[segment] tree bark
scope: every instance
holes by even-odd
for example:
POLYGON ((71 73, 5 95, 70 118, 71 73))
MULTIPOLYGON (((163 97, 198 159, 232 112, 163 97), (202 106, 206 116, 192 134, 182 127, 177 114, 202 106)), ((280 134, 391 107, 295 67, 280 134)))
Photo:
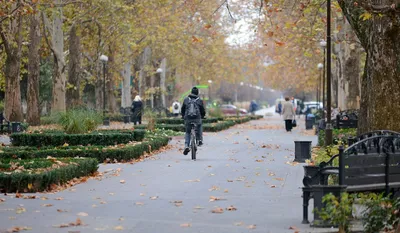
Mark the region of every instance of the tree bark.
POLYGON ((82 104, 80 97, 80 79, 81 75, 80 74, 81 70, 80 63, 81 58, 80 51, 80 39, 77 34, 77 30, 76 25, 72 25, 70 30, 69 37, 69 62, 68 83, 68 87, 66 93, 66 100, 67 108, 70 109, 82 104))
POLYGON ((166 92, 166 88, 165 83, 166 83, 167 65, 167 59, 165 58, 163 58, 161 64, 160 69, 161 67, 162 71, 160 75, 160 79, 161 103, 162 108, 166 108, 166 100, 165 96, 166 92))
POLYGON ((66 93, 66 86, 65 67, 64 44, 63 21, 63 17, 62 0, 54 0, 55 4, 59 6, 53 15, 52 43, 52 47, 54 59, 53 80, 52 100, 51 111, 54 112, 62 112, 66 110, 66 99, 65 101, 66 93))
POLYGON ((393 103, 400 103, 400 44, 398 41, 400 37, 400 16, 398 12, 398 7, 396 4, 394 9, 389 8, 394 2, 389 0, 382 0, 366 1, 361 3, 377 8, 380 15, 373 13, 371 18, 365 21, 359 18, 363 11, 354 0, 340 0, 339 2, 346 16, 356 33, 367 53, 366 68, 366 72, 362 81, 362 94, 361 113, 359 117, 359 125, 358 130, 360 134, 368 131, 382 129, 400 131, 400 125, 398 121, 400 112, 400 108, 394 106, 393 103), (385 11, 379 10, 384 8, 388 9, 385 11))
POLYGON ((40 119, 39 96, 39 88, 40 66, 40 57, 39 53, 41 36, 40 29, 40 16, 37 12, 36 14, 30 16, 30 27, 29 38, 30 42, 28 60, 29 60, 28 67, 28 79, 27 102, 27 121, 30 125, 34 126, 40 124, 40 119))
POLYGON ((124 66, 122 73, 123 80, 122 85, 122 86, 121 107, 124 108, 130 107, 132 102, 130 86, 131 74, 132 76, 131 68, 132 64, 129 62, 127 62, 124 66))
MULTIPOLYGON (((9 29, 6 33, 1 26, 1 35, 5 48, 7 57, 5 63, 5 117, 10 121, 17 121, 22 122, 23 118, 21 101, 20 82, 20 68, 21 60, 22 38, 22 20, 21 16, 15 16, 15 18, 10 19, 9 29)), ((17 7, 17 4, 14 4, 14 7, 17 7)))
POLYGON ((106 92, 107 90, 106 97, 106 102, 108 110, 110 113, 114 113, 118 111, 115 94, 115 78, 113 73, 111 67, 114 67, 115 59, 115 51, 114 46, 110 46, 109 48, 109 52, 110 56, 109 57, 107 73, 106 82, 106 92))

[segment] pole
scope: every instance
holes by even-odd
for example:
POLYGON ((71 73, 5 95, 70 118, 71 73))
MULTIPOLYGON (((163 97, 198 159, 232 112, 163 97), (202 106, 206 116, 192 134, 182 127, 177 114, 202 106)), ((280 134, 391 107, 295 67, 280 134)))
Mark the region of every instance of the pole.
POLYGON ((104 61, 103 64, 103 118, 105 117, 106 105, 106 72, 105 74, 106 70, 106 65, 104 61))
POLYGON ((327 121, 325 133, 325 144, 327 145, 331 145, 332 143, 332 134, 331 113, 331 0, 327 0, 327 121))
POLYGON ((323 65, 324 63, 323 67, 322 86, 322 110, 323 108, 322 117, 323 121, 325 121, 325 106, 326 108, 325 101, 325 87, 326 89, 325 81, 326 71, 325 73, 326 65, 326 59, 325 61, 326 54, 326 50, 324 47, 324 54, 323 65))

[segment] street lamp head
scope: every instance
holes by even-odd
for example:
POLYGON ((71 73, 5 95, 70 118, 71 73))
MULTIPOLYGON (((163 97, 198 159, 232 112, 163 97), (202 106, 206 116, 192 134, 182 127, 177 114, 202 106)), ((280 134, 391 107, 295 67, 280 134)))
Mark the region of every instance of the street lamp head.
POLYGON ((212 84, 213 81, 212 80, 208 80, 208 83, 211 84, 212 84))
POLYGON ((321 63, 320 63, 317 65, 318 69, 321 69, 325 66, 321 63))
POLYGON ((100 61, 105 62, 103 63, 108 62, 108 57, 105 55, 101 55, 100 57, 100 61))
POLYGON ((325 48, 327 46, 327 42, 325 40, 321 40, 320 42, 320 46, 323 48, 325 48))
POLYGON ((163 71, 163 69, 159 68, 155 71, 158 73, 162 73, 163 71))

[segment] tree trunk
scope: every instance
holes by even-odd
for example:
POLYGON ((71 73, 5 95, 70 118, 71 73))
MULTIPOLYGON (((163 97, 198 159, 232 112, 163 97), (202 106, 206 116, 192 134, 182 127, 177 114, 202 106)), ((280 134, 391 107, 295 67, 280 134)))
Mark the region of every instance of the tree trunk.
POLYGON ((165 58, 163 58, 161 64, 160 69, 161 67, 162 71, 160 75, 160 84, 161 104, 162 108, 166 108, 166 100, 165 96, 166 90, 165 83, 166 83, 167 65, 167 59, 165 58))
POLYGON ((367 53, 366 68, 366 72, 362 80, 362 96, 361 113, 359 119, 360 123, 358 129, 359 133, 367 132, 372 130, 385 129, 389 130, 400 131, 400 125, 398 121, 400 110, 394 103, 400 103, 400 44, 398 41, 400 37, 400 17, 398 13, 399 5, 396 5, 392 8, 393 1, 389 0, 369 1, 362 2, 370 5, 382 15, 372 13, 372 17, 368 20, 364 20, 359 16, 364 12, 360 10, 358 4, 355 4, 355 0, 338 1, 346 16, 356 33, 367 53))
POLYGON ((131 76, 132 74, 131 69, 131 65, 133 65, 129 62, 127 62, 124 66, 123 72, 120 72, 123 74, 121 74, 123 78, 122 87, 121 106, 123 108, 125 108, 130 107, 130 106, 132 102, 130 86, 131 76))
MULTIPOLYGON (((13 121, 17 121, 22 122, 23 118, 21 101, 20 82, 20 69, 21 59, 22 37, 22 20, 21 16, 16 16, 15 18, 10 20, 10 29, 7 34, 7 32, 1 32, 2 39, 4 44, 7 56, 5 63, 5 116, 8 120, 13 121)), ((15 8, 18 5, 14 4, 15 8)))
POLYGON ((41 36, 40 31, 40 16, 38 13, 29 17, 31 22, 29 37, 30 43, 29 48, 28 61, 29 59, 28 68, 28 79, 27 102, 27 121, 30 125, 34 126, 40 124, 40 119, 39 96, 39 88, 40 66, 40 57, 39 53, 41 36))
POLYGON ((59 6, 53 15, 54 19, 53 18, 52 40, 54 60, 53 80, 52 103, 52 107, 51 105, 52 112, 62 112, 66 110, 66 102, 65 98, 66 92, 65 83, 66 85, 65 68, 64 43, 63 24, 63 11, 61 6, 62 2, 61 0, 55 0, 55 4, 59 6))
POLYGON ((114 46, 110 46, 109 49, 110 56, 109 57, 107 73, 106 82, 106 92, 107 90, 106 96, 106 100, 107 108, 110 113, 114 113, 118 111, 115 94, 115 79, 111 67, 114 67, 115 59, 115 53, 114 46))
POLYGON ((70 30, 69 37, 69 62, 68 83, 68 87, 66 93, 66 100, 67 108, 70 109, 83 103, 80 98, 80 68, 81 70, 80 63, 81 56, 80 53, 80 39, 77 33, 76 25, 72 25, 70 30))

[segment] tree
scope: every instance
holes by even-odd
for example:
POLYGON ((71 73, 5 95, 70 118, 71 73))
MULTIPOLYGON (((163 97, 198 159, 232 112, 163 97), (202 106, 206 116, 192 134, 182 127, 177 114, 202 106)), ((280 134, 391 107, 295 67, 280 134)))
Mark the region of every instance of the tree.
POLYGON ((400 125, 398 122, 399 108, 393 106, 393 103, 398 103, 400 99, 400 45, 398 41, 400 37, 400 5, 399 1, 384 0, 378 2, 369 0, 360 2, 352 0, 340 0, 339 3, 342 8, 345 15, 358 37, 363 47, 367 53, 364 75, 362 79, 361 108, 358 130, 361 133, 381 129, 400 131, 400 125))
POLYGON ((35 13, 30 16, 29 46, 29 50, 28 61, 29 59, 28 68, 28 79, 27 102, 27 122, 31 125, 39 125, 40 123, 39 95, 39 87, 40 65, 40 57, 39 53, 41 37, 40 30, 40 14, 36 10, 35 6, 35 13))
POLYGON ((23 121, 20 86, 20 74, 21 56, 22 44, 23 10, 25 6, 21 0, 11 2, 7 2, 5 8, 9 10, 1 19, 0 24, 0 34, 6 54, 5 69, 5 117, 11 121, 23 121))

